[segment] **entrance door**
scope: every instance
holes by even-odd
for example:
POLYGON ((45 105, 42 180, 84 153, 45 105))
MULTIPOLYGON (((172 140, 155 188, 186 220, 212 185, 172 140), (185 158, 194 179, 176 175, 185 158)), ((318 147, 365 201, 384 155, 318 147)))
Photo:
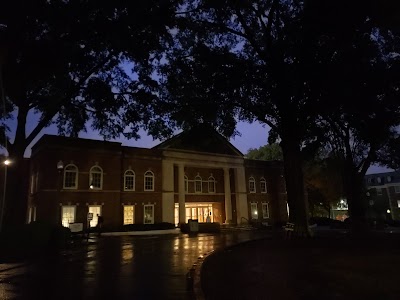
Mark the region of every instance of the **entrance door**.
POLYGON ((97 215, 101 215, 101 206, 89 206, 88 209, 89 209, 88 212, 93 214, 93 218, 90 222, 90 227, 94 227, 97 226, 98 220, 98 219, 97 215))

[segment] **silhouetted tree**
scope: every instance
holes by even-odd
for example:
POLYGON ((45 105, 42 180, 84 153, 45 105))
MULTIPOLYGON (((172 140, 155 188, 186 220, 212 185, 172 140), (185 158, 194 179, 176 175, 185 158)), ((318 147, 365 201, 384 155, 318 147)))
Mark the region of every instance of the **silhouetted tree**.
POLYGON ((1 104, 2 118, 2 140, 14 165, 8 169, 6 223, 24 223, 25 214, 24 201, 18 194, 21 190, 17 179, 22 175, 19 165, 26 149, 45 127, 55 123, 61 135, 77 136, 80 131, 85 131, 89 119, 92 128, 105 138, 113 138, 122 134, 127 137, 137 138, 139 127, 144 128, 157 137, 171 133, 162 123, 167 122, 157 110, 157 106, 152 104, 157 98, 154 88, 157 86, 146 72, 145 66, 151 65, 152 61, 160 58, 158 54, 168 41, 170 33, 168 28, 173 26, 174 1, 142 1, 138 6, 136 2, 122 1, 47 1, 43 0, 27 1, 8 1, 0 10, 0 80, 5 103, 5 111, 1 104), (14 115, 17 121, 15 136, 11 136, 7 128, 8 122, 14 115), (26 132, 27 118, 35 114, 38 120, 31 132, 26 132))

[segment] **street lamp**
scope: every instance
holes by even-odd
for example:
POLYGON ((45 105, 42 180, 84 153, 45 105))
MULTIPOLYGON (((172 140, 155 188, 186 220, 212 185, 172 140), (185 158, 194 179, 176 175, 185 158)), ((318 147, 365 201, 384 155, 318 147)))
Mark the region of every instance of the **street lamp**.
MULTIPOLYGON (((62 179, 61 173, 64 167, 64 164, 62 160, 59 160, 57 164, 58 177, 57 182, 57 202, 58 204, 60 197, 61 183, 61 177, 62 179)), ((59 224, 60 223, 58 219, 60 215, 61 223, 62 223, 61 215, 61 211, 60 210, 57 214, 57 224, 59 224)))
POLYGON ((6 195, 7 177, 7 167, 11 164, 11 160, 7 159, 5 159, 3 163, 4 163, 4 177, 3 188, 3 192, 0 210, 0 232, 2 231, 4 215, 5 205, 6 199, 6 195))

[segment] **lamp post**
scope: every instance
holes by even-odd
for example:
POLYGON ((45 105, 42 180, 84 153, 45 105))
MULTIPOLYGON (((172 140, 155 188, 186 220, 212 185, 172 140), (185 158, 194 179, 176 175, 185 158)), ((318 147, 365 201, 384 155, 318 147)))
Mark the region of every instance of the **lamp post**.
POLYGON ((6 196, 7 175, 7 168, 11 163, 12 162, 8 159, 5 159, 3 163, 4 163, 4 177, 3 188, 3 192, 1 204, 0 209, 0 232, 2 231, 3 225, 4 212, 5 208, 6 196))
MULTIPOLYGON (((62 175, 61 177, 62 170, 63 172, 64 165, 62 160, 59 160, 57 164, 58 177, 57 182, 57 203, 58 203, 60 199, 61 181, 62 175)), ((57 214, 57 225, 58 225, 63 222, 62 221, 61 211, 59 210, 57 214)), ((61 209, 61 207, 58 208, 61 209)))

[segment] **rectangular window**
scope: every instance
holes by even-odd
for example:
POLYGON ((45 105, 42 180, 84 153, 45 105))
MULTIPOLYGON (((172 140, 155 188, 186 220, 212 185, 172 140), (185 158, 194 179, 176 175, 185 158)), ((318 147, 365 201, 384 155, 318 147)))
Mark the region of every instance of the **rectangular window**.
POLYGON ((267 193, 267 188, 266 181, 262 180, 261 182, 260 180, 260 187, 261 193, 267 193))
POLYGON ((400 186, 395 186, 395 193, 400 193, 400 186))
POLYGON ((258 212, 257 203, 251 203, 251 218, 254 219, 258 219, 258 212))
POLYGON ((400 200, 397 200, 398 208, 400 208, 400 200))
POLYGON ((130 224, 134 224, 134 206, 132 205, 125 205, 124 208, 124 225, 130 224))
POLYGON ((195 192, 197 193, 201 193, 202 191, 202 181, 200 180, 195 180, 195 192))
POLYGON ((93 214, 93 218, 90 222, 90 227, 96 227, 98 223, 98 215, 101 215, 101 206, 97 206, 97 205, 95 206, 89 206, 88 212, 93 214))
POLYGON ((269 218, 269 208, 268 203, 262 203, 262 209, 263 219, 265 219, 269 218))
POLYGON ((215 193, 215 181, 209 181, 208 184, 208 192, 211 193, 215 193))
POLYGON ((144 224, 154 224, 154 205, 144 205, 144 224))
POLYGON ((377 194, 378 195, 382 195, 382 188, 376 188, 377 194))
POLYGON ((135 177, 131 175, 126 175, 125 178, 125 183, 124 190, 129 191, 134 191, 135 182, 134 181, 135 177))
POLYGON ((64 188, 68 189, 73 189, 77 188, 76 183, 76 172, 68 171, 65 172, 64 184, 64 188))
POLYGON ((145 191, 154 191, 154 187, 153 182, 154 184, 153 177, 151 176, 145 176, 145 187, 144 185, 145 191))
POLYGON ((75 222, 76 208, 76 206, 62 206, 62 213, 61 211, 62 217, 62 225, 65 227, 69 227, 69 224, 75 222))

